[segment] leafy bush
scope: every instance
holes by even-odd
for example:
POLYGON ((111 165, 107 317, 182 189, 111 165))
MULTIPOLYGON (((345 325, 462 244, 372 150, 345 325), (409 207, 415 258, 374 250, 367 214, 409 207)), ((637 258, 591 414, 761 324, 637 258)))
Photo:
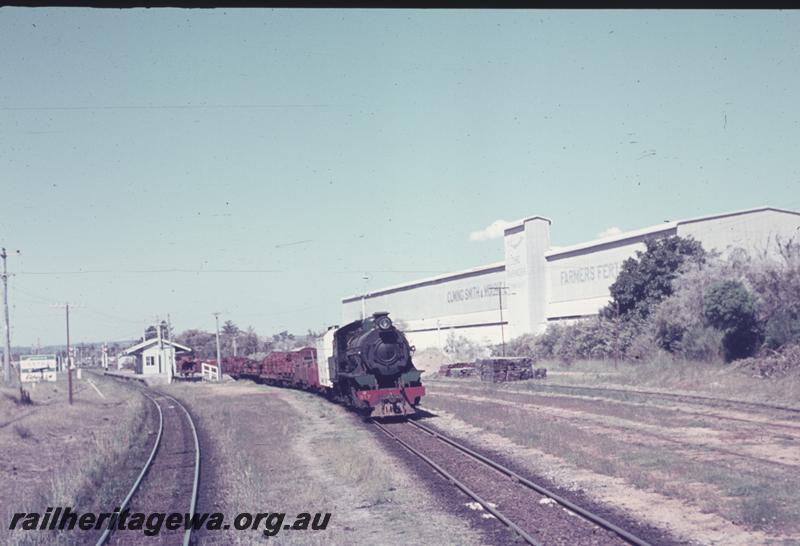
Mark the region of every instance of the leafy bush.
POLYGON ((800 371, 800 345, 793 344, 782 347, 779 351, 769 351, 769 354, 758 358, 747 358, 737 361, 736 365, 740 368, 749 370, 753 375, 761 378, 778 377, 783 377, 791 373, 795 373, 800 371))
POLYGON ((565 325, 551 324, 550 323, 542 335, 536 337, 536 341, 534 348, 533 356, 539 359, 546 359, 557 358, 556 351, 556 347, 565 331, 565 325))
POLYGON ((776 313, 768 317, 765 327, 764 335, 765 339, 764 343, 767 348, 776 349, 786 345, 800 342, 800 311, 791 309, 782 308, 776 311, 776 313))
POLYGON ((615 282, 610 286, 611 302, 602 312, 607 317, 623 316, 647 317, 655 306, 673 292, 672 283, 685 263, 689 262, 700 263, 705 261, 707 255, 700 243, 691 238, 672 237, 645 240, 646 249, 644 252, 638 251, 635 258, 629 258, 623 262, 621 270, 615 282))
MULTIPOLYGON (((533 334, 524 334, 520 336, 512 339, 506 342, 506 356, 519 356, 536 357, 537 343, 537 337, 533 334)), ((495 345, 491 347, 491 356, 500 356, 502 353, 502 347, 499 345, 495 345)))
POLYGON ((480 344, 474 342, 463 336, 457 336, 452 330, 448 335, 443 351, 453 362, 471 362, 488 355, 488 349, 480 344))
POLYGON ((656 345, 663 350, 686 359, 707 361, 718 360, 722 351, 721 340, 723 335, 705 322, 703 302, 705 294, 711 286, 723 279, 736 278, 726 263, 711 260, 702 264, 693 264, 685 268, 673 282, 673 294, 658 305, 649 318, 646 328, 651 334, 656 345))
POLYGON ((705 317, 710 325, 724 333, 722 341, 727 361, 750 356, 754 354, 760 345, 762 337, 761 327, 757 318, 757 310, 754 298, 741 282, 729 280, 713 286, 704 299, 704 309, 705 317))
POLYGON ((656 355, 662 352, 659 347, 651 332, 645 330, 631 338, 630 342, 625 349, 624 356, 626 360, 634 362, 648 362, 656 355))
POLYGON ((772 349, 791 344, 800 344, 800 241, 792 240, 785 242, 778 240, 776 243, 780 260, 762 260, 750 265, 747 276, 754 293, 758 295, 760 320, 764 323, 765 347, 772 349))
MULTIPOLYGON (((511 356, 529 356, 539 360, 555 359, 567 363, 580 359, 602 359, 614 356, 616 336, 613 321, 599 317, 595 317, 568 324, 549 324, 545 331, 538 335, 526 334, 509 341, 506 346, 506 355, 511 356)), ((493 354, 500 354, 500 348, 496 346, 493 350, 493 354)))

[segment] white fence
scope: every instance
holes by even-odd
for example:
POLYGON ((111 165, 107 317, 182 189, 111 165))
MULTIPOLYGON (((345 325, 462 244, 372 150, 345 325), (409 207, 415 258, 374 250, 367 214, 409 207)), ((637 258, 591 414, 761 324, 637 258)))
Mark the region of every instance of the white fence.
POLYGON ((201 366, 201 375, 204 380, 215 381, 219 381, 220 375, 218 366, 210 364, 204 362, 201 366))

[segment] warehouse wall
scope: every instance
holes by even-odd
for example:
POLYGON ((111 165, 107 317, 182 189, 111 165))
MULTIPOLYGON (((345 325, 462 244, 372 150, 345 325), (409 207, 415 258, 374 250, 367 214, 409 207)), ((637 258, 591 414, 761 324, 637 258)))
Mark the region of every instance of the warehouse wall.
POLYGON ((650 230, 635 236, 587 247, 579 250, 548 254, 547 259, 548 276, 546 321, 569 319, 595 314, 608 303, 610 296, 610 286, 615 281, 623 262, 645 248, 644 241, 646 237, 661 237, 675 234, 675 227, 662 230, 650 230))
MULTIPOLYGON (((475 341, 496 343, 500 340, 500 316, 499 299, 494 288, 505 280, 505 267, 502 262, 380 290, 366 295, 363 301, 367 316, 376 311, 389 311, 392 319, 401 323, 411 343, 421 348, 442 345, 450 331, 475 341)), ((361 318, 363 299, 359 295, 343 299, 342 322, 347 323, 361 318)), ((504 313, 509 305, 503 301, 504 313)))
POLYGON ((537 331, 545 320, 547 300, 546 295, 547 266, 544 253, 550 248, 550 220, 536 216, 524 220, 518 225, 507 228, 504 233, 504 249, 505 253, 507 293, 509 302, 509 324, 511 337, 515 337, 527 332, 537 331))
POLYGON ((777 253, 776 240, 787 241, 792 238, 800 239, 800 214, 790 211, 768 209, 747 213, 731 213, 695 220, 680 222, 678 226, 678 235, 683 237, 691 236, 700 241, 706 249, 715 248, 724 253, 736 247, 743 248, 754 255, 761 255, 765 252, 774 257, 777 253))
MULTIPOLYGON (((716 249, 724 253, 738 246, 756 254, 777 254, 776 240, 800 239, 800 213, 770 208, 761 208, 662 224, 601 239, 558 249, 550 249, 550 220, 537 216, 525 219, 505 230, 503 262, 378 290, 364 296, 366 312, 389 311, 393 319, 401 322, 410 340, 419 349, 443 346, 450 331, 481 343, 499 343, 502 331, 506 339, 543 330, 549 321, 570 320, 596 314, 610 299, 609 287, 615 281, 623 262, 645 248, 645 238, 675 235, 695 237, 707 250, 716 249), (501 322, 497 286, 505 286, 501 322)), ((362 310, 361 295, 343 299, 343 322, 360 319, 362 310)))

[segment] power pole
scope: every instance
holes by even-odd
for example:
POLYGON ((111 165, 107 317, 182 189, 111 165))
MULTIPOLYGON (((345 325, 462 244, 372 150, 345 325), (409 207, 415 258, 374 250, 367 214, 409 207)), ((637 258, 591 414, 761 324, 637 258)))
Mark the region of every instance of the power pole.
MULTIPOLYGON (((615 357, 614 364, 614 369, 617 370, 618 368, 618 362, 620 357, 620 353, 619 330, 614 337, 615 343, 615 348, 614 353, 615 357)), ((615 326, 618 327, 619 325, 619 319, 620 315, 619 302, 615 300, 615 326)))
POLYGON ((236 335, 238 334, 233 334, 232 338, 233 352, 233 356, 236 357, 237 355, 237 340, 236 335))
POLYGON ((361 298, 361 320, 364 320, 366 317, 366 302, 368 283, 370 278, 366 272, 361 279, 365 281, 364 286, 364 291, 361 298))
POLYGON ((72 368, 72 365, 70 355, 70 345, 69 322, 69 304, 67 303, 65 304, 66 314, 66 332, 67 354, 68 385, 69 393, 69 404, 71 405, 73 401, 72 368))
POLYGON ((164 349, 162 337, 162 325, 160 321, 158 316, 156 316, 156 320, 157 336, 159 353, 158 354, 158 370, 159 374, 162 374, 164 365, 163 361, 164 359, 164 349))
POLYGON ((495 287, 491 287, 490 290, 496 290, 498 295, 499 301, 500 326, 501 330, 502 356, 505 357, 506 355, 506 351, 504 333, 503 314, 502 301, 503 293, 507 291, 509 288, 502 283, 495 287))
MULTIPOLYGON (((69 403, 73 404, 73 392, 72 369, 72 354, 70 343, 70 329, 69 312, 70 306, 68 302, 63 305, 65 309, 66 325, 66 351, 67 371, 69 395, 69 403)), ((63 307, 57 304, 50 307, 63 307)))
POLYGON ((220 312, 216 312, 212 314, 214 314, 216 323, 216 351, 218 371, 218 381, 222 381, 222 374, 220 342, 219 319, 220 312))
POLYGON ((6 260, 7 256, 6 249, 2 248, 0 252, 0 258, 2 258, 3 266, 2 278, 3 284, 4 320, 5 335, 4 356, 4 381, 7 386, 11 384, 10 351, 10 328, 8 304, 8 277, 6 260))

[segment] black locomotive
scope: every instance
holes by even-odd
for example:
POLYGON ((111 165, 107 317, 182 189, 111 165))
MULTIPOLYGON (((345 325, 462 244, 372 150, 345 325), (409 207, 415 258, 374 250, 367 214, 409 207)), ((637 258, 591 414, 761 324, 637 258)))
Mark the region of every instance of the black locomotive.
POLYGON ((350 323, 336 330, 333 341, 333 381, 336 395, 354 407, 364 409, 372 408, 372 417, 383 417, 395 415, 409 415, 415 413, 414 407, 418 404, 425 391, 421 384, 421 372, 415 368, 412 359, 413 348, 409 344, 404 334, 396 328, 386 312, 376 312, 370 317, 350 323))

